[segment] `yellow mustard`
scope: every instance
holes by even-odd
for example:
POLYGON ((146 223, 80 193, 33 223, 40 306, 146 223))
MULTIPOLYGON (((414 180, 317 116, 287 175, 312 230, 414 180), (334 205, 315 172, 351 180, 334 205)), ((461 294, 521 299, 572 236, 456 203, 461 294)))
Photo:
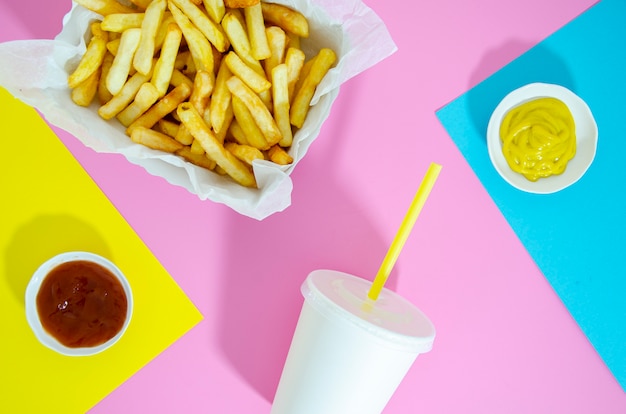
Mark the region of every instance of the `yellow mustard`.
POLYGON ((510 110, 505 116, 500 126, 500 134, 503 154, 508 164, 512 170, 523 175, 529 180, 534 182, 539 179, 562 173, 576 152, 576 145, 575 122, 569 109, 561 100, 554 98, 538 98, 519 105, 510 110))

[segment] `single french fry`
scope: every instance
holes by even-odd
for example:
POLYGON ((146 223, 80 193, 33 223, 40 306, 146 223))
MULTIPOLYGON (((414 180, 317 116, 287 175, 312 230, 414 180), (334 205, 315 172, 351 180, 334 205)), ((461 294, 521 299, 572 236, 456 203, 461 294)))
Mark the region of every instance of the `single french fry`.
POLYGON ((167 6, 167 0, 153 0, 146 9, 144 18, 142 22, 140 41, 133 59, 133 67, 139 72, 146 75, 152 68, 153 60, 155 53, 156 36, 167 6))
POLYGON ((336 55, 333 50, 327 48, 323 48, 314 59, 309 71, 305 78, 301 87, 295 95, 291 106, 290 113, 291 124, 299 128, 301 128, 307 116, 311 101, 317 87, 328 71, 336 61, 336 55))
POLYGON ((168 28, 170 24, 176 24, 176 23, 170 11, 166 10, 164 13, 155 38, 155 50, 160 51, 162 47, 168 32, 168 28))
POLYGON ((168 114, 176 109, 178 105, 187 99, 191 93, 191 89, 187 84, 182 83, 156 102, 156 103, 129 125, 127 129, 127 134, 131 133, 134 128, 139 127, 151 128, 168 114))
POLYGON ((216 173, 223 176, 227 175, 227 173, 223 168, 218 165, 217 164, 213 170, 216 173))
POLYGON ((209 106, 209 110, 211 125, 214 131, 219 134, 225 122, 228 108, 231 104, 231 94, 225 82, 232 76, 232 73, 226 64, 223 61, 218 71, 213 92, 209 106))
POLYGON ((273 112, 273 105, 271 95, 272 95, 271 90, 267 90, 262 92, 258 94, 260 98, 266 107, 270 112, 273 112))
MULTIPOLYGON (((232 16, 230 17, 235 17, 239 22, 244 29, 245 29, 245 20, 244 15, 241 8, 233 8, 225 4, 226 6, 226 12, 231 14, 232 16)), ((247 36, 247 31, 246 33, 246 38, 247 36)))
POLYGON ((187 146, 191 146, 194 142, 194 138, 191 134, 191 133, 185 126, 181 124, 175 136, 174 137, 177 141, 187 146))
POLYGON ((116 0, 75 0, 75 2, 85 8, 103 16, 116 13, 132 13, 136 11, 133 8, 125 6, 120 3, 116 0))
POLYGON ((151 83, 147 82, 141 86, 132 103, 119 113, 116 117, 121 124, 127 127, 136 119, 146 111, 156 102, 159 97, 159 94, 155 87, 151 83))
POLYGON ((293 90, 291 103, 293 103, 293 98, 302 87, 313 65, 316 56, 309 60, 304 62, 300 71, 298 78, 293 86, 293 90))
POLYGON ((248 145, 248 141, 245 133, 241 127, 238 123, 236 119, 235 120, 234 118, 229 127, 229 134, 231 138, 235 140, 238 144, 244 145, 248 145))
POLYGON ((266 33, 269 45, 272 54, 264 61, 265 72, 268 79, 271 78, 272 69, 276 66, 284 62, 287 43, 287 37, 284 31, 279 26, 271 26, 266 29, 266 33))
POLYGON ((193 58, 196 69, 202 70, 213 71, 214 69, 214 64, 213 53, 211 44, 207 39, 196 27, 184 13, 176 6, 172 0, 168 0, 168 7, 171 12, 174 19, 182 31, 182 32, 193 58))
POLYGON ((295 34, 303 38, 308 38, 309 34, 309 25, 306 17, 299 12, 288 7, 274 3, 261 2, 263 15, 266 22, 272 23, 280 27, 284 30, 295 34))
POLYGON ((282 165, 288 165, 292 163, 293 159, 282 147, 278 145, 273 145, 268 151, 268 156, 271 161, 277 164, 282 165))
POLYGON ((214 170, 216 167, 216 162, 208 157, 204 152, 201 154, 196 154, 191 152, 191 148, 188 146, 184 146, 175 153, 193 164, 199 166, 208 170, 214 170))
POLYGON ((247 145, 243 145, 231 142, 224 143, 225 148, 238 158, 240 160, 251 166, 254 160, 263 160, 264 156, 262 152, 258 149, 254 147, 247 145))
POLYGON ((180 126, 180 124, 166 119, 160 119, 157 124, 152 128, 167 135, 173 138, 175 137, 180 126))
POLYGON ((92 35, 92 37, 99 37, 108 40, 109 35, 108 31, 104 30, 101 26, 102 22, 100 21, 95 21, 90 24, 90 31, 92 35))
POLYGON ((194 139, 190 147, 190 152, 194 154, 204 154, 205 152, 200 143, 198 140, 194 139))
POLYGON ((121 41, 121 34, 120 37, 118 37, 114 39, 109 40, 106 45, 107 51, 112 55, 115 57, 117 55, 121 41))
POLYGON ((191 58, 191 54, 188 50, 184 50, 184 51, 179 49, 179 53, 177 55, 175 62, 174 68, 180 70, 185 70, 186 66, 190 63, 189 62, 193 63, 193 59, 191 58))
POLYGON ((189 19, 195 26, 218 51, 223 52, 227 50, 229 45, 226 37, 220 27, 215 23, 195 4, 190 0, 171 0, 189 19))
POLYGON ((288 70, 287 65, 283 63, 274 67, 272 71, 272 92, 274 116, 277 126, 281 133, 282 137, 279 143, 280 146, 285 147, 291 146, 293 138, 290 120, 290 108, 288 86, 288 70))
POLYGON ((254 118, 255 121, 261 130, 269 145, 273 145, 279 142, 282 136, 274 119, 262 100, 242 81, 237 76, 232 76, 226 83, 232 95, 237 96, 246 106, 254 118))
POLYGON ((110 32, 122 33, 124 31, 131 28, 141 28, 145 13, 120 13, 110 14, 104 17, 101 23, 101 26, 103 30, 110 32))
POLYGON ((105 33, 107 33, 109 41, 113 40, 118 39, 121 37, 121 33, 123 32, 116 32, 108 31, 105 33))
POLYGON ((219 24, 224 16, 225 12, 225 6, 223 0, 202 0, 206 11, 209 16, 215 23, 219 24))
POLYGON ((288 47, 291 47, 295 49, 302 49, 301 46, 301 40, 299 36, 291 32, 287 31, 286 33, 288 38, 288 47))
MULTIPOLYGON (((193 55, 192 55, 190 51, 187 55, 186 62, 184 68, 180 70, 187 76, 191 78, 193 78, 198 70, 194 61, 193 55)), ((213 55, 213 67, 215 68, 216 67, 215 52, 213 55)), ((212 48, 210 48, 214 51, 216 49, 212 48)))
POLYGON ((151 81, 159 92, 160 96, 164 96, 166 94, 171 81, 174 66, 182 38, 182 32, 176 23, 172 23, 168 25, 167 35, 164 40, 159 57, 155 65, 151 81))
POLYGON ((179 70, 175 69, 174 69, 172 73, 172 76, 170 80, 171 85, 175 87, 179 86, 182 83, 186 83, 188 86, 193 87, 193 81, 179 70))
POLYGON ((209 102, 210 97, 213 90, 215 81, 213 73, 201 70, 197 72, 194 81, 193 90, 189 98, 189 102, 193 105, 200 114, 204 114, 209 102))
POLYGON ((232 106, 235 120, 245 135, 245 139, 247 144, 262 150, 268 149, 270 146, 264 136, 249 110, 246 106, 237 96, 233 95, 232 98, 232 106))
POLYGON ((86 107, 90 105, 98 90, 99 79, 101 71, 101 67, 100 67, 81 83, 73 89, 71 91, 71 98, 73 102, 80 106, 86 107))
POLYGON ((114 117, 131 103, 141 86, 149 80, 149 76, 143 75, 139 73, 135 73, 123 86, 121 90, 116 94, 105 104, 98 109, 98 113, 103 119, 108 120, 114 117))
POLYGON ((221 143, 217 141, 214 134, 204 121, 201 116, 190 103, 183 103, 178 106, 177 112, 179 117, 185 126, 200 143, 210 158, 216 161, 217 164, 227 172, 230 177, 240 184, 247 187, 256 187, 256 181, 254 176, 248 167, 223 147, 221 143))
POLYGON ((133 129, 130 135, 131 140, 137 143, 153 149, 171 153, 175 153, 184 146, 170 137, 164 134, 145 127, 138 127, 133 129))
POLYGON ((272 55, 266 34, 265 24, 260 3, 256 4, 256 5, 244 8, 244 15, 251 48, 252 57, 260 61, 266 59, 272 55))
POLYGON ((68 86, 71 88, 75 88, 93 74, 101 65, 107 51, 106 47, 107 39, 100 36, 95 36, 90 39, 85 52, 81 58, 77 67, 70 75, 68 78, 68 86))
POLYGON ((287 65, 288 87, 289 99, 290 103, 292 101, 293 93, 296 83, 300 76, 302 68, 304 64, 305 59, 305 55, 302 50, 291 47, 290 46, 287 50, 285 57, 285 64, 287 65))
POLYGON ((99 77, 98 88, 98 99, 101 105, 105 104, 107 102, 112 99, 113 95, 109 92, 106 86, 106 79, 114 58, 113 54, 106 53, 101 66, 101 72, 99 77))
MULTIPOLYGON (((205 122, 209 121, 204 116, 214 84, 213 74, 206 71, 198 71, 195 77, 193 90, 189 99, 189 101, 194 107, 199 114, 203 114, 203 118, 205 122)), ((192 138, 191 147, 191 153, 198 154, 204 153, 204 151, 197 140, 194 140, 189 131, 182 125, 176 138, 180 140, 188 140, 188 138, 182 135, 187 134, 192 138)))
POLYGON ((269 90, 272 84, 263 76, 259 74, 245 64, 235 52, 231 51, 226 56, 224 60, 233 74, 237 76, 249 87, 256 93, 260 93, 269 90))
POLYGON ((130 0, 130 2, 137 6, 139 8, 143 10, 145 10, 148 6, 152 0, 130 0))
POLYGON ((141 29, 133 28, 125 31, 122 35, 120 41, 119 48, 113 62, 106 79, 106 85, 109 91, 114 95, 120 91, 127 80, 131 68, 133 57, 138 46, 141 33, 141 29))
MULTIPOLYGON (((192 93, 189 100, 199 113, 203 113, 204 109, 200 106, 209 103, 204 101, 206 95, 210 94, 210 90, 212 90, 212 83, 211 79, 206 79, 211 77, 209 72, 201 70, 202 71, 197 72, 193 82, 192 93)), ((199 143, 194 146, 194 139, 189 130, 182 124, 178 129, 175 138, 176 140, 188 146, 192 146, 192 153, 197 154, 205 152, 201 147, 198 147, 199 143)))
POLYGON ((241 9, 252 6, 259 3, 261 1, 259 0, 224 0, 225 5, 227 8, 234 9, 241 9))
MULTIPOLYGON (((218 131, 214 130, 216 137, 218 141, 223 143, 228 133, 231 124, 234 120, 234 114, 232 104, 232 100, 229 105, 228 105, 224 114, 222 128, 218 131)), ((210 118, 210 111, 211 110, 207 109, 204 114, 204 118, 210 118)), ((212 125, 208 121, 207 124, 212 125)))
POLYGON ((235 11, 231 10, 226 13, 221 23, 233 49, 236 53, 247 65, 260 74, 264 74, 262 66, 257 59, 254 58, 251 53, 251 46, 245 27, 245 23, 240 19, 235 11))

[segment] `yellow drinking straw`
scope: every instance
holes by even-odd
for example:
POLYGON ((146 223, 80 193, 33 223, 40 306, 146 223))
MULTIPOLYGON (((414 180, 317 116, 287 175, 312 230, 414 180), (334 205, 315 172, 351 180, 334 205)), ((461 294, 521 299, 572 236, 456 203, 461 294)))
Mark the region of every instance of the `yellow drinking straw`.
POLYGON ((423 180, 417 192, 383 261, 368 293, 368 298, 374 301, 377 299, 408 237, 421 210, 432 189, 442 167, 441 165, 435 163, 431 163, 423 180))

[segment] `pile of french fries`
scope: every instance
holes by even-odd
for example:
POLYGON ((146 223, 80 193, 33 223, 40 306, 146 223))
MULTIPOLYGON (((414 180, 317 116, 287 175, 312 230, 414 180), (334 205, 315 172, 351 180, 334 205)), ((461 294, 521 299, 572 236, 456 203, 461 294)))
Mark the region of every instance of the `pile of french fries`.
POLYGON ((78 4, 103 16, 103 20, 91 23, 91 36, 84 54, 68 79, 72 99, 77 105, 90 106, 94 102, 99 103, 98 114, 105 120, 117 119, 126 129, 126 134, 135 142, 150 148, 175 154, 196 165, 229 177, 245 187, 257 187, 251 165, 255 159, 264 159, 284 166, 294 161, 288 152, 295 133, 304 123, 316 88, 337 59, 333 49, 323 48, 307 61, 299 41, 310 34, 307 18, 297 11, 284 6, 257 0, 133 0, 128 5, 115 0, 74 0, 78 4))

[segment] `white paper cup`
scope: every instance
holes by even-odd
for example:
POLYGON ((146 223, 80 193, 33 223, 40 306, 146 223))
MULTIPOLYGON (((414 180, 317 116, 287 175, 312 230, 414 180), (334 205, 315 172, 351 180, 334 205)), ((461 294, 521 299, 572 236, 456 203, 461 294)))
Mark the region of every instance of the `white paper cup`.
POLYGON ((419 354, 430 351, 435 337, 435 327, 421 311, 397 294, 384 288, 375 302, 368 301, 367 294, 372 282, 344 273, 330 270, 318 270, 311 273, 302 285, 302 292, 305 299, 287 358, 272 406, 271 414, 378 414, 382 411, 419 354))

